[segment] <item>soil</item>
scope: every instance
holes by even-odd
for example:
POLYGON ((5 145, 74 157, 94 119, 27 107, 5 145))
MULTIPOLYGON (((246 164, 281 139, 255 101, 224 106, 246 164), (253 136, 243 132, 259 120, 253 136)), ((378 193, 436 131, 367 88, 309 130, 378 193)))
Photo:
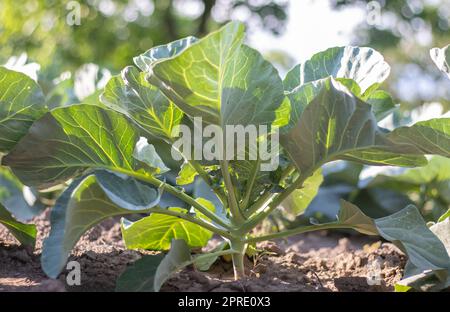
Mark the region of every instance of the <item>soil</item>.
MULTIPOLYGON (((208 273, 199 272, 191 267, 182 271, 166 282, 162 291, 199 291, 203 292, 214 291, 234 292, 251 291, 307 291, 318 292, 341 291, 392 291, 395 283, 401 278, 405 262, 405 256, 392 244, 379 241, 376 238, 351 234, 323 232, 304 234, 289 239, 262 243, 257 246, 262 252, 256 257, 246 259, 247 279, 237 282, 232 279, 232 264, 222 259, 216 262, 208 273), (370 276, 375 277, 375 282, 367 282, 370 276)), ((0 224, 0 291, 113 291, 116 279, 127 266, 148 252, 126 250, 121 239, 120 229, 117 220, 109 219, 94 228, 82 237, 73 251, 69 260, 77 260, 81 266, 81 286, 65 286, 66 271, 56 280, 48 279, 40 268, 40 256, 43 239, 49 234, 48 210, 34 220, 38 228, 38 237, 34 251, 21 247, 12 235, 0 224)))

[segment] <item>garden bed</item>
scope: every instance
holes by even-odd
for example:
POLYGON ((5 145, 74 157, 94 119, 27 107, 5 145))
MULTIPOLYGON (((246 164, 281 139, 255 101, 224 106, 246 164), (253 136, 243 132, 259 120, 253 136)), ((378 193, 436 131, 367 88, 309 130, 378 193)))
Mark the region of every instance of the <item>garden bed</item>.
MULTIPOLYGON (((380 242, 374 237, 326 232, 326 231, 295 236, 286 241, 269 242, 257 245, 264 250, 256 259, 247 259, 246 267, 248 279, 237 282, 233 281, 232 264, 223 260, 216 263, 208 273, 202 273, 188 268, 177 274, 165 284, 162 291, 315 291, 392 291, 394 285, 402 276, 405 258, 393 244, 380 242), (375 260, 380 264, 381 281, 380 285, 368 286, 366 277, 370 275, 371 265, 375 260)), ((126 267, 146 252, 129 251, 124 248, 118 223, 111 219, 103 222, 83 236, 73 251, 70 260, 80 261, 82 271, 81 286, 65 287, 65 273, 57 280, 48 279, 40 268, 40 256, 43 238, 48 235, 49 230, 48 211, 35 219, 38 230, 37 248, 34 252, 21 247, 4 227, 0 226, 0 291, 114 291, 116 278, 126 267)))

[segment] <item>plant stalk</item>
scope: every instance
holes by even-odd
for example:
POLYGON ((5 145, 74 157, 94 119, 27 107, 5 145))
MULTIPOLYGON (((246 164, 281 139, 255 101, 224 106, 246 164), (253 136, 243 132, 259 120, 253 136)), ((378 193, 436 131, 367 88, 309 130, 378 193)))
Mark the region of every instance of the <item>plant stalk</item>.
POLYGON ((181 190, 170 185, 152 176, 146 175, 136 172, 129 170, 125 170, 117 168, 116 167, 115 171, 121 173, 131 176, 137 179, 151 184, 166 191, 171 194, 175 196, 186 203, 192 206, 196 209, 214 222, 227 229, 230 229, 230 225, 226 222, 220 218, 213 212, 199 203, 193 198, 188 195, 181 190))
MULTIPOLYGON (((269 193, 265 193, 254 203, 246 209, 245 214, 248 220, 249 216, 250 217, 259 210, 267 205, 269 201, 273 200, 273 198, 278 195, 269 193)), ((288 177, 290 175, 295 172, 295 166, 291 165, 283 171, 280 181, 282 181, 288 177)))
POLYGON ((245 277, 245 272, 244 259, 246 252, 247 247, 247 243, 244 242, 240 240, 231 239, 230 242, 230 247, 231 249, 236 251, 236 253, 232 254, 232 258, 234 274, 234 278, 235 280, 239 280, 245 277))
POLYGON ((253 169, 250 177, 247 184, 244 198, 241 204, 241 207, 243 211, 247 209, 253 189, 260 166, 261 161, 259 157, 253 169))
POLYGON ((249 218, 255 213, 267 204, 275 195, 275 194, 270 193, 266 192, 257 199, 254 204, 251 205, 245 212, 246 217, 249 218))
POLYGON ((228 201, 232 219, 232 223, 235 225, 240 225, 246 221, 245 217, 243 216, 238 204, 233 184, 232 183, 230 175, 228 168, 228 162, 224 159, 221 163, 221 169, 225 185, 228 195, 228 201))
POLYGON ((302 176, 302 174, 298 179, 291 184, 287 189, 275 196, 269 204, 267 208, 245 223, 239 228, 240 232, 247 232, 256 227, 259 223, 270 215, 289 195, 298 188, 301 187, 304 182, 309 176, 309 175, 302 176))
POLYGON ((328 223, 326 224, 312 225, 299 227, 294 229, 288 230, 262 236, 254 237, 249 238, 244 240, 245 243, 255 243, 275 239, 279 238, 283 238, 294 235, 308 232, 321 230, 332 229, 355 229, 355 227, 350 225, 345 225, 337 223, 328 223))
POLYGON ((217 228, 217 227, 200 219, 196 218, 185 213, 182 213, 171 210, 158 207, 155 207, 150 210, 151 213, 157 213, 165 215, 173 216, 190 222, 198 225, 208 230, 225 238, 229 239, 233 238, 230 232, 226 230, 217 228))
MULTIPOLYGON (((224 194, 221 190, 220 188, 214 187, 213 182, 210 176, 197 161, 193 159, 189 159, 189 157, 186 157, 182 152, 182 155, 197 172, 204 181, 214 192, 223 205, 225 205, 225 199, 224 194)), ((176 140, 171 139, 170 141, 174 144, 176 140)))
POLYGON ((202 167, 198 162, 193 160, 189 160, 189 162, 205 182, 213 191, 224 206, 226 202, 224 195, 219 188, 218 188, 214 186, 210 176, 209 175, 202 167))

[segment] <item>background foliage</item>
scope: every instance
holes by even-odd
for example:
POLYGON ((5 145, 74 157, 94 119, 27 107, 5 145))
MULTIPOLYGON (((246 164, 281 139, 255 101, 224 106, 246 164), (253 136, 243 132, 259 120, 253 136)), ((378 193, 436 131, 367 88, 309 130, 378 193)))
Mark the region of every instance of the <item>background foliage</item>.
MULTIPOLYGON (((444 0, 431 1, 427 0, 398 0, 392 1, 378 0, 381 16, 379 22, 372 25, 366 22, 361 23, 354 31, 353 44, 361 46, 370 46, 382 52, 390 64, 395 65, 387 84, 391 92, 405 104, 402 108, 407 109, 418 105, 424 102, 439 99, 447 111, 449 107, 450 93, 446 78, 436 71, 428 55, 429 49, 434 46, 444 47, 450 42, 450 0, 444 0)), ((336 10, 340 10, 351 7, 360 7, 371 10, 375 1, 367 0, 331 0, 332 5, 336 10)))
POLYGON ((37 61, 45 68, 49 66, 62 68, 63 70, 74 69, 85 63, 94 63, 116 71, 130 64, 132 58, 153 46, 163 44, 188 35, 201 36, 217 28, 232 17, 235 11, 244 9, 250 11, 255 24, 268 31, 278 34, 282 32, 287 17, 286 12, 287 4, 279 1, 252 1, 232 0, 224 1, 208 0, 194 1, 160 0, 81 0, 77 1, 81 6, 81 26, 71 26, 66 23, 66 17, 69 11, 66 6, 69 1, 46 0, 21 0, 18 6, 16 0, 5 0, 0 2, 0 62, 5 62, 9 56, 27 52, 30 58, 37 61))

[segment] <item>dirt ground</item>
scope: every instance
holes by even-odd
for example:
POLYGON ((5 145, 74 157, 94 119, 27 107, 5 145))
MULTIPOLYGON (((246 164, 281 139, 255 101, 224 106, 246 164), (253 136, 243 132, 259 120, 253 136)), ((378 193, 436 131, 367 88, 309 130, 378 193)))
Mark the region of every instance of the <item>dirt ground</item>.
MULTIPOLYGON (((202 292, 215 291, 308 291, 317 292, 340 291, 392 291, 394 283, 401 278, 406 257, 391 243, 383 243, 372 237, 324 232, 300 235, 283 241, 261 243, 257 247, 264 250, 257 258, 247 259, 246 267, 248 279, 237 282, 232 280, 232 264, 220 259, 208 273, 197 272, 192 268, 188 268, 177 274, 166 283, 161 291, 198 291, 202 292), (367 284, 370 276, 376 277, 376 282, 367 284)), ((71 260, 77 260, 81 265, 81 286, 66 287, 64 272, 57 281, 47 278, 41 270, 39 261, 43 238, 47 236, 49 231, 48 212, 35 219, 39 232, 35 252, 20 247, 14 238, 0 224, 0 291, 113 291, 117 277, 126 267, 141 256, 142 252, 125 250, 121 237, 119 225, 115 220, 106 220, 82 237, 72 254, 71 260)))

